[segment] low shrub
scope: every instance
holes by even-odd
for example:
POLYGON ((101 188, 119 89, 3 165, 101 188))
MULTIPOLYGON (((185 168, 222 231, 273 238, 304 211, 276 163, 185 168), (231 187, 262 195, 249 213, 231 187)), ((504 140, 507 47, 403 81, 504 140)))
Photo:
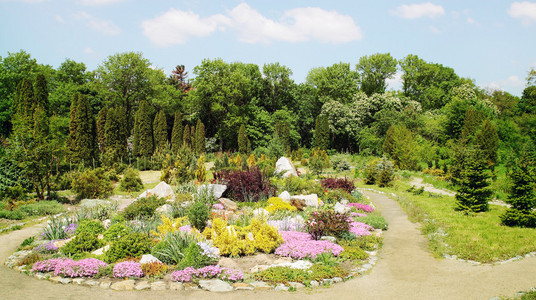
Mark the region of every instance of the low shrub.
POLYGON ((291 194, 299 194, 306 193, 306 191, 310 191, 312 189, 312 185, 316 185, 316 182, 299 177, 293 176, 281 178, 271 178, 272 182, 276 185, 279 191, 287 191, 291 194))
POLYGON ((330 266, 319 263, 312 266, 309 270, 294 269, 289 267, 283 267, 279 266, 270 268, 255 274, 254 279, 272 283, 279 283, 298 282, 306 284, 313 280, 319 281, 323 279, 337 277, 345 278, 349 273, 339 266, 330 266))
POLYGON ((190 206, 187 212, 188 218, 192 226, 196 228, 200 231, 204 230, 208 221, 210 217, 210 208, 214 199, 211 193, 208 189, 202 189, 199 193, 195 195, 194 199, 194 203, 190 206))
POLYGON ((353 180, 351 180, 345 177, 346 178, 326 178, 321 180, 321 184, 323 188, 328 189, 340 189, 350 193, 355 189, 355 184, 354 186, 353 180))
POLYGON ((332 210, 326 210, 324 211, 315 211, 311 214, 306 222, 306 228, 307 232, 311 235, 314 240, 317 240, 321 237, 325 235, 332 235, 338 237, 345 232, 349 232, 350 226, 348 220, 351 216, 347 213, 339 213, 332 210))
POLYGON ((145 277, 154 278, 162 278, 166 274, 168 270, 168 266, 166 264, 157 262, 151 262, 149 263, 141 264, 141 269, 145 277))
POLYGON ((368 164, 365 169, 365 176, 366 174, 365 183, 368 184, 376 184, 380 187, 386 187, 391 185, 393 180, 394 180, 395 170, 393 162, 385 157, 380 160, 375 160, 368 164))
POLYGON ((103 234, 104 241, 109 242, 111 242, 124 236, 130 233, 131 233, 131 229, 128 227, 123 223, 115 223, 110 226, 103 234))
POLYGON ((42 259, 40 254, 38 253, 31 253, 31 254, 25 257, 19 262, 18 263, 19 266, 27 265, 31 265, 37 262, 42 259))
POLYGON ((28 216, 23 212, 18 210, 13 211, 9 210, 2 209, 1 211, 0 209, 0 218, 12 220, 21 220, 23 219, 28 216))
POLYGON ((295 211, 298 209, 297 208, 282 200, 281 198, 277 197, 273 197, 268 200, 268 204, 269 204, 265 209, 271 213, 273 213, 277 211, 295 211))
POLYGON ((76 175, 72 182, 72 186, 71 190, 76 194, 76 198, 79 199, 90 198, 88 199, 105 198, 112 194, 113 188, 112 183, 106 178, 104 169, 98 168, 94 170, 87 170, 76 175))
POLYGON ((122 191, 133 192, 141 191, 143 188, 143 184, 138 171, 134 169, 130 168, 126 169, 126 170, 124 175, 120 182, 120 188, 122 191))
POLYGON ((268 178, 262 173, 258 167, 253 167, 243 171, 222 171, 214 173, 214 178, 219 182, 227 185, 226 195, 228 193, 235 201, 242 202, 255 202, 260 200, 269 198, 271 195, 275 194, 275 189, 268 178))
POLYGON ((131 233, 122 237, 111 243, 110 248, 106 253, 106 260, 108 263, 112 263, 124 258, 131 257, 138 257, 144 254, 149 253, 153 245, 153 243, 146 234, 139 233, 131 233))
POLYGON ((66 255, 73 257, 78 257, 84 252, 90 252, 95 250, 103 246, 103 242, 97 238, 97 234, 84 233, 86 234, 81 234, 77 235, 74 239, 69 242, 63 247, 61 248, 61 252, 66 255))
POLYGON ((76 235, 97 235, 102 233, 106 230, 105 229, 103 225, 100 221, 92 220, 84 220, 80 221, 76 230, 76 235))
POLYGON ((163 198, 159 198, 154 196, 147 197, 138 199, 125 208, 123 214, 127 220, 131 220, 138 217, 148 217, 152 216, 157 208, 165 204, 166 200, 163 198))
POLYGON ((65 211, 65 207, 56 201, 39 201, 34 203, 26 204, 19 206, 17 210, 23 213, 28 216, 36 216, 53 215, 61 213, 65 211))

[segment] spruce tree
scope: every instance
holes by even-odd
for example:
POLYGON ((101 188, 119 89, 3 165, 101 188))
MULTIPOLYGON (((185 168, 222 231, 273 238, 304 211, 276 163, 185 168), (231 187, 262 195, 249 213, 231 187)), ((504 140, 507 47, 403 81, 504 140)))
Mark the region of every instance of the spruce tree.
POLYGON ((190 148, 190 128, 188 124, 186 124, 184 128, 183 135, 183 146, 186 148, 190 148))
POLYGON ((154 150, 154 144, 152 124, 151 118, 149 113, 150 109, 149 103, 147 101, 143 101, 140 105, 136 114, 136 126, 134 129, 134 138, 136 142, 132 145, 136 147, 134 151, 135 155, 141 157, 149 157, 153 154, 154 150))
POLYGON ((96 122, 96 132, 98 144, 98 148, 100 149, 101 153, 105 153, 105 128, 107 112, 107 108, 104 107, 99 111, 96 122))
POLYGON ((197 154, 201 154, 205 152, 205 127, 201 120, 197 120, 196 133, 196 152, 197 154))
POLYGON ((154 133, 153 138, 154 136, 154 143, 155 149, 164 149, 168 143, 167 138, 167 125, 165 113, 161 109, 156 115, 154 121, 153 127, 154 133))
POLYGON ((239 129, 238 134, 238 140, 239 152, 242 153, 246 153, 247 149, 247 139, 248 139, 246 131, 244 124, 242 124, 239 129))
POLYGON ((457 202, 457 210, 469 212, 484 212, 488 210, 488 202, 492 195, 492 191, 489 185, 490 173, 485 159, 480 149, 470 148, 466 152, 468 156, 466 161, 465 168, 461 172, 461 177, 458 182, 460 187, 455 197, 457 202))
POLYGON ((178 110, 175 114, 174 122, 172 132, 171 142, 172 148, 173 153, 177 153, 181 147, 183 143, 183 130, 181 113, 178 110))
POLYGON ((488 163, 492 168, 496 164, 497 158, 497 153, 499 146, 499 136, 497 130, 497 128, 494 123, 487 119, 482 125, 480 129, 477 133, 475 137, 475 142, 483 152, 484 157, 488 163))

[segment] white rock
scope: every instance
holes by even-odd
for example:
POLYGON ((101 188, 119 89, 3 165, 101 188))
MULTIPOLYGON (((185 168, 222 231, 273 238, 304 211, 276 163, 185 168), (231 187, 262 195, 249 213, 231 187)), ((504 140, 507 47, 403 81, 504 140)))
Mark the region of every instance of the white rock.
POLYGON ((317 194, 312 194, 308 195, 296 195, 291 197, 291 199, 297 199, 305 201, 305 205, 311 207, 318 207, 319 205, 318 197, 317 194))
POLYGON ((303 269, 301 270, 309 269, 313 264, 312 262, 304 260, 297 260, 299 261, 291 262, 285 262, 277 264, 273 264, 267 267, 270 267, 268 268, 275 267, 280 267, 278 266, 285 267, 289 267, 293 269, 303 269))
POLYGON ((111 224, 111 220, 109 219, 105 219, 107 220, 102 221, 102 223, 106 230, 107 229, 108 229, 111 224))
POLYGON ((221 198, 224 192, 226 191, 227 187, 226 185, 220 184, 209 184, 207 185, 202 185, 198 187, 197 191, 198 195, 202 190, 206 189, 211 190, 213 195, 215 199, 217 199, 221 198))
POLYGON ((290 201, 291 197, 291 196, 288 191, 283 191, 278 197, 282 199, 283 201, 288 202, 290 201))
POLYGON ((339 202, 337 202, 334 207, 334 211, 338 213, 345 213, 350 211, 350 208, 348 206, 344 205, 339 202))
POLYGON ((274 173, 275 174, 282 174, 282 177, 298 176, 296 170, 296 169, 292 163, 291 160, 285 157, 280 157, 276 163, 276 167, 274 173))
POLYGON ((91 253, 91 254, 96 255, 103 255, 104 253, 105 252, 109 250, 110 246, 111 245, 107 245, 103 247, 96 250, 92 252, 91 253))
POLYGON ((233 287, 229 284, 219 279, 212 279, 210 280, 200 280, 199 282, 199 286, 204 289, 213 292, 228 292, 233 290, 233 287))
POLYGON ((144 192, 138 196, 138 199, 146 197, 155 196, 159 197, 160 198, 164 198, 170 200, 174 199, 175 195, 172 189, 166 182, 162 181, 156 186, 152 189, 144 192))
POLYGON ((332 236, 323 236, 319 239, 322 240, 326 240, 331 242, 334 243, 336 242, 336 238, 332 236))
POLYGON ((161 263, 161 261, 157 258, 150 254, 146 254, 142 256, 139 263, 142 264, 152 263, 154 262, 161 263))
POLYGON ((172 215, 173 208, 172 207, 170 204, 164 204, 156 209, 155 212, 161 215, 168 216, 166 217, 171 217, 172 215))

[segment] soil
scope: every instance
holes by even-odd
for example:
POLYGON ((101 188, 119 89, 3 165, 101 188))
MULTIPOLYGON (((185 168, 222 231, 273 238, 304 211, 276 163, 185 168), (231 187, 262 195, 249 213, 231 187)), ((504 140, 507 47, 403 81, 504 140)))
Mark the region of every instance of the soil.
MULTIPOLYGON (((274 299, 331 299, 489 299, 495 296, 512 296, 518 291, 527 290, 535 285, 536 271, 536 256, 501 265, 488 265, 474 266, 465 262, 435 259, 427 249, 427 240, 418 230, 418 225, 408 221, 407 216, 396 202, 384 195, 366 192, 388 222, 390 230, 383 232, 384 243, 377 263, 369 273, 343 283, 336 284, 328 288, 319 288, 294 292, 260 291, 237 291, 219 294, 202 291, 140 291, 118 292, 97 287, 87 287, 71 284, 65 285, 55 284, 48 281, 41 281, 0 265, 0 298, 7 299, 167 299, 274 299)), ((4 261, 26 237, 40 233, 41 224, 0 236, 0 263, 4 261)))

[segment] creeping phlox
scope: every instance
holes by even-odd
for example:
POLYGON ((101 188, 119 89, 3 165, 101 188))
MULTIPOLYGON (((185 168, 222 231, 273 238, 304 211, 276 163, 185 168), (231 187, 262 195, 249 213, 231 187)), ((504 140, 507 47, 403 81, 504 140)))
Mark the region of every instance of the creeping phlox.
POLYGON ((143 271, 142 271, 140 263, 133 261, 125 261, 116 264, 113 269, 113 276, 116 278, 129 278, 133 277, 135 278, 139 278, 143 277, 143 271))
POLYGON ((241 270, 236 269, 232 269, 218 266, 207 266, 202 268, 196 269, 192 267, 188 267, 182 270, 177 271, 173 272, 171 276, 173 281, 188 282, 192 281, 193 279, 212 278, 218 278, 223 280, 236 281, 243 279, 243 274, 241 270))
POLYGON ((367 224, 360 222, 351 222, 350 225, 350 232, 359 237, 360 236, 369 236, 371 235, 371 231, 372 231, 376 230, 371 226, 367 224))
POLYGON ((316 258, 317 255, 327 252, 329 252, 335 256, 337 256, 343 251, 343 247, 339 245, 326 240, 313 240, 311 235, 307 233, 292 231, 280 231, 281 234, 285 242, 276 249, 275 254, 278 255, 291 257, 297 259, 302 259, 307 257, 312 258, 316 258))
POLYGON ((33 266, 32 269, 33 272, 52 272, 53 270, 55 276, 61 276, 74 278, 75 277, 94 277, 98 272, 99 268, 107 266, 108 265, 104 262, 94 258, 89 258, 76 261, 66 258, 59 258, 55 259, 50 259, 36 262, 33 266))
POLYGON ((347 205, 363 211, 366 212, 373 212, 374 210, 374 208, 372 206, 359 203, 348 203, 347 205))

